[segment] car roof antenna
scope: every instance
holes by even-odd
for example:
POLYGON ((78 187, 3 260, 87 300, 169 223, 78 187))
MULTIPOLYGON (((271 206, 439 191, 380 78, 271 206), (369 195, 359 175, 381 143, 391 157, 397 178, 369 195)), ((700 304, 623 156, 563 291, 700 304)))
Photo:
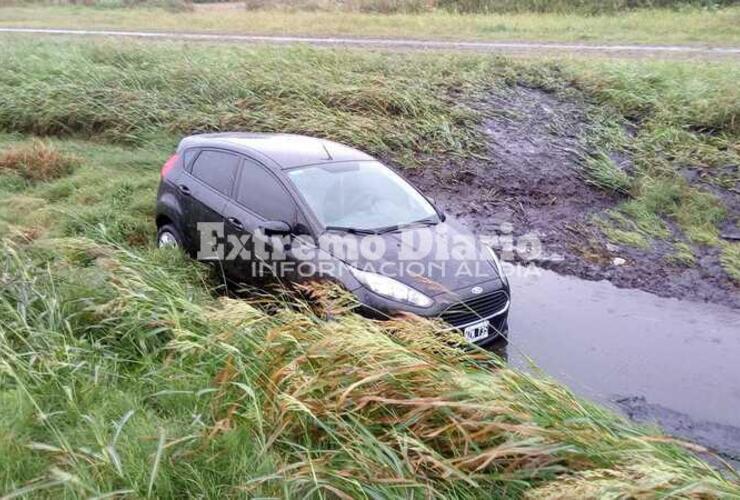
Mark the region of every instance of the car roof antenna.
POLYGON ((329 160, 333 160, 333 158, 330 153, 328 149, 325 144, 325 143, 322 142, 321 144, 327 155, 327 159, 329 160))

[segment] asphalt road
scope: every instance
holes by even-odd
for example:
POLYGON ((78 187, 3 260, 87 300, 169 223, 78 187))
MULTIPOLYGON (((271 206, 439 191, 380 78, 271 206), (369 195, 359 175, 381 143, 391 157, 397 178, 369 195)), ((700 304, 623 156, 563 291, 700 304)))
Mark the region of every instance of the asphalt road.
POLYGON ((603 55, 613 57, 690 58, 723 58, 740 59, 740 47, 721 47, 677 45, 600 44, 530 42, 506 42, 460 41, 381 38, 323 37, 205 33, 201 32, 165 32, 143 31, 36 28, 0 28, 0 33, 68 36, 85 37, 116 37, 154 40, 161 39, 256 44, 305 44, 317 46, 335 46, 384 49, 389 50, 469 50, 483 52, 515 54, 546 55, 603 55))

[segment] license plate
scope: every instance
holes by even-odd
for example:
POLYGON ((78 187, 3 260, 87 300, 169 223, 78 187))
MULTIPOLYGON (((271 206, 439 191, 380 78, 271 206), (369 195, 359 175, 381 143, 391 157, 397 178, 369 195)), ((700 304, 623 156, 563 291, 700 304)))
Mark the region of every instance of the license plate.
POLYGON ((474 342, 479 340, 488 337, 489 333, 489 321, 483 321, 464 328, 464 335, 467 341, 474 342))

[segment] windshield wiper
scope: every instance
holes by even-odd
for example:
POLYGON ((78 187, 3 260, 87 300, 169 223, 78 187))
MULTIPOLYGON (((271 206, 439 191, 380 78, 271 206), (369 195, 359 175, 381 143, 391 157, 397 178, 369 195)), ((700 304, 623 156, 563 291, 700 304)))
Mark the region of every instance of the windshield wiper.
POLYGON ((375 229, 374 232, 377 234, 381 234, 390 232, 398 230, 401 227, 398 225, 390 225, 392 226, 387 226, 375 229))
POLYGON ((393 225, 372 229, 363 229, 339 226, 327 226, 324 230, 331 231, 340 231, 355 234, 382 234, 417 225, 435 225, 439 222, 431 217, 427 217, 407 224, 399 225, 393 225))
POLYGON ((437 225, 440 221, 437 216, 430 216, 422 219, 405 224, 395 227, 398 228, 407 228, 415 226, 421 226, 419 225, 426 226, 437 225))
POLYGON ((372 231, 376 234, 382 234, 408 228, 415 226, 422 225, 426 226, 429 225, 435 225, 439 222, 429 218, 425 218, 420 220, 411 222, 406 224, 392 225, 375 229, 372 231))
POLYGON ((327 231, 337 231, 344 232, 352 234, 377 234, 376 230, 363 229, 350 227, 336 226, 326 226, 325 229, 327 231))
POLYGON ((410 225, 422 224, 429 225, 435 225, 441 222, 441 221, 438 215, 431 215, 431 216, 420 219, 409 224, 410 225))

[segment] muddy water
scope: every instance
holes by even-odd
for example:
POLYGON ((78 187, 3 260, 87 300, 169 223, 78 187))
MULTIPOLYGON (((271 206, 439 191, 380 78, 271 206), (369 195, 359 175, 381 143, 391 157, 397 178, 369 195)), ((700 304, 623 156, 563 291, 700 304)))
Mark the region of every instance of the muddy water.
POLYGON ((512 291, 512 308, 510 314, 510 342, 505 352, 511 364, 528 369, 531 357, 538 368, 569 386, 578 394, 604 403, 638 421, 658 423, 667 433, 700 443, 717 451, 734 461, 740 460, 740 310, 722 306, 660 297, 638 290, 620 289, 605 281, 591 282, 539 269, 514 268, 511 273, 512 291))

